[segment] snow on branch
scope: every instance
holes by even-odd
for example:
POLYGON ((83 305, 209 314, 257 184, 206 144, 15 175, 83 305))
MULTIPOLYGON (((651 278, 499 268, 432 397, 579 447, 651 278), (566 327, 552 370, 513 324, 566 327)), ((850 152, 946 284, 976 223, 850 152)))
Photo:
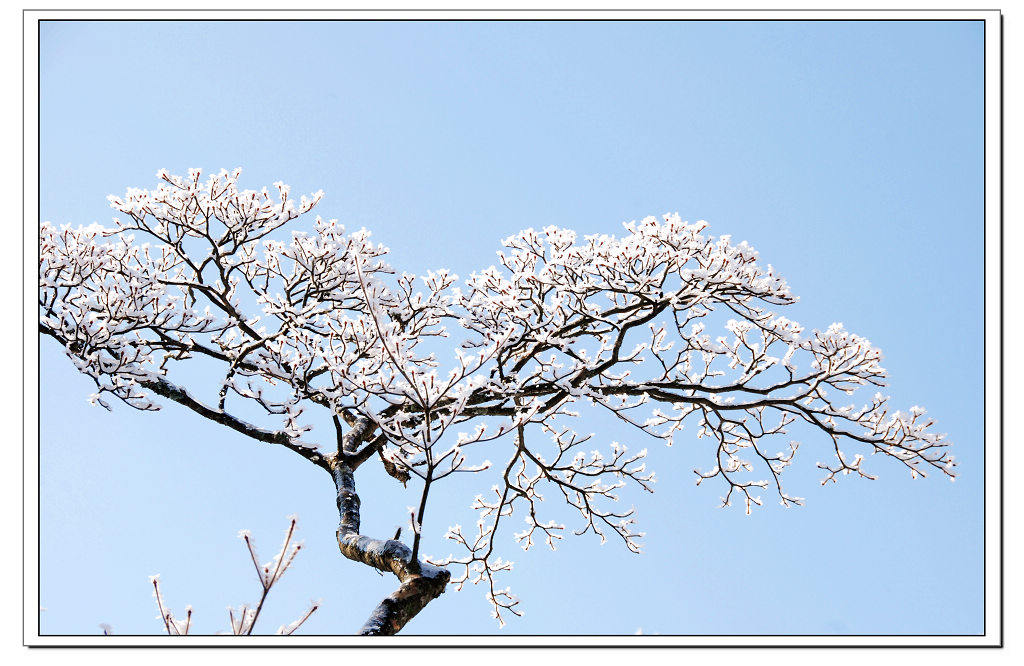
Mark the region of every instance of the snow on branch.
MULTIPOLYGON (((232 635, 251 635, 270 590, 280 579, 293 562, 302 545, 293 541, 298 519, 292 515, 285 539, 280 550, 273 560, 261 565, 255 551, 250 532, 246 530, 239 531, 239 535, 245 542, 261 583, 261 597, 255 606, 244 604, 237 608, 228 607, 232 635)), ((150 577, 161 621, 168 635, 185 636, 193 632, 192 618, 193 612, 191 605, 186 607, 185 620, 176 620, 172 611, 166 606, 160 587, 159 574, 150 577)), ((321 606, 320 602, 313 602, 303 616, 288 625, 281 626, 276 633, 280 635, 291 635, 321 606)))
MULTIPOLYGON (((487 474, 494 486, 473 501, 481 519, 473 531, 453 526, 446 535, 464 551, 438 563, 463 568, 452 583, 484 582, 496 616, 521 612, 512 592, 496 585, 495 576, 513 565, 499 556, 495 538, 514 513, 527 527, 511 537, 527 550, 539 539, 553 548, 568 530, 621 540, 632 552, 641 550, 634 510, 616 504, 624 485, 652 491, 654 476, 644 465, 645 452, 575 432, 568 423, 584 413, 605 413, 635 431, 672 445, 688 422, 698 439, 707 440, 708 464, 695 472, 697 483, 721 482, 726 506, 739 498, 748 512, 772 491, 786 507, 804 501, 784 491, 781 475, 803 447, 788 435, 795 422, 816 433, 833 457, 819 464, 827 482, 849 474, 872 479, 864 454, 895 459, 915 477, 935 470, 953 479, 956 463, 922 407, 896 411, 878 390, 887 381, 880 350, 837 323, 811 333, 778 312, 796 301, 785 280, 748 244, 706 234, 707 222, 688 223, 675 214, 629 222, 621 236, 578 234, 562 228, 528 229, 505 239, 497 263, 462 280, 445 269, 418 276, 396 272, 386 261, 388 252, 364 230, 349 233, 336 221, 317 218, 288 232, 282 227, 313 210, 322 193, 294 200, 283 183, 261 191, 238 190, 239 170, 210 176, 193 169, 185 178, 161 172, 156 190, 132 190, 109 201, 122 216, 110 227, 60 228, 45 222, 40 231, 40 330, 59 341, 74 364, 97 384, 94 401, 107 407, 111 397, 139 409, 156 409, 155 397, 169 398, 255 439, 285 444, 326 469, 352 474, 363 463, 378 459, 391 477, 420 487, 407 571, 417 569, 421 541, 438 530, 426 511, 437 483, 455 474, 487 474), (200 401, 200 389, 172 389, 179 364, 200 357, 222 368, 206 387, 214 402, 200 401), (333 453, 315 453, 297 438, 310 436, 306 409, 324 409, 335 425, 333 453), (256 405, 271 425, 249 424, 229 414, 241 404, 256 405), (579 522, 571 527, 549 517, 545 499, 571 508, 579 522), (859 388, 875 392, 868 401, 851 398, 859 388)), ((358 506, 352 503, 351 538, 358 542, 358 506)), ((406 520, 405 507, 395 507, 396 519, 406 520)))

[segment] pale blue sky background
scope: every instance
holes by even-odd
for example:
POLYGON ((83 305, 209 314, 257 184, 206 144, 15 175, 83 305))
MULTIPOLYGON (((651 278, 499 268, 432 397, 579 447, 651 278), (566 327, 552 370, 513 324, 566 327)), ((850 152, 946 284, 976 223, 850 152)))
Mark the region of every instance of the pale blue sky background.
MULTIPOLYGON (((777 634, 977 634, 983 629, 982 248, 983 26, 980 22, 866 22, 45 23, 41 30, 41 216, 56 223, 110 222, 106 194, 155 185, 156 170, 243 168, 242 186, 256 189, 282 179, 297 192, 326 191, 317 213, 372 230, 398 269, 416 273, 444 265, 463 275, 492 264, 501 239, 525 227, 555 224, 586 233, 621 233, 621 222, 670 211, 712 223, 709 232, 747 240, 788 280, 801 301, 785 313, 811 329, 839 321, 883 348, 894 406, 924 405, 955 444, 961 475, 955 484, 933 475, 914 481, 893 461, 869 459, 876 482, 850 479, 821 488, 815 461, 827 459, 827 442, 807 438, 785 480, 807 506, 784 510, 769 493, 761 510, 719 509, 720 487, 694 486, 692 468, 709 466, 705 440, 682 436, 672 450, 601 421, 587 422, 601 447, 614 440, 649 449, 659 481, 656 494, 635 497, 646 538, 643 556, 587 536, 563 540, 558 552, 519 550, 507 533, 505 555, 517 568, 503 579, 523 600, 524 618, 512 619, 502 634, 777 634)), ((40 589, 43 633, 92 634, 103 621, 122 634, 161 632, 147 577, 159 572, 173 610, 193 604, 198 631, 227 629, 226 606, 257 601, 258 586, 237 530, 251 529, 264 559, 272 555, 293 512, 307 547, 269 599, 261 627, 268 632, 302 614, 311 598, 324 600, 303 633, 352 633, 396 583, 338 555, 333 485, 325 474, 289 452, 251 442, 172 405, 155 415, 117 405, 112 415, 86 402, 91 389, 51 341, 41 341, 40 589)), ((448 591, 408 625, 406 633, 499 633, 480 587, 448 591)), ((360 474, 364 533, 389 537, 414 498, 381 473, 360 474)), ((448 554, 442 533, 452 522, 473 523, 469 503, 490 483, 453 488, 427 517, 426 554, 448 554)))

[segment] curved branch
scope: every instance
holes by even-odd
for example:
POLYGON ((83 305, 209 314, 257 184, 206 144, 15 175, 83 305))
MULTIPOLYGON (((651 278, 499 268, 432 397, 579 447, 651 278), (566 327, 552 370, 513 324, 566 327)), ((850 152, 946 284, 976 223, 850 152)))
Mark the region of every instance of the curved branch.
POLYGON ((297 453, 326 471, 331 471, 328 461, 317 449, 303 444, 285 432, 268 430, 248 423, 225 412, 208 407, 191 396, 182 388, 159 376, 154 379, 140 382, 140 385, 162 396, 172 400, 192 410, 208 419, 226 426, 240 433, 259 441, 281 445, 297 453))
MULTIPOLYGON (((138 385, 186 407, 208 419, 226 426, 246 436, 266 443, 279 444, 295 452, 330 473, 331 468, 327 460, 315 447, 305 444, 283 431, 275 431, 261 428, 240 419, 219 409, 211 408, 189 395, 187 391, 163 377, 157 376, 151 379, 139 381, 138 385)), ((56 340, 67 347, 67 341, 50 327, 41 323, 37 326, 40 332, 56 340)))
POLYGON ((360 501, 355 489, 354 470, 342 461, 336 461, 333 470, 338 496, 337 500, 340 521, 337 537, 340 551, 347 558, 395 575, 400 581, 399 588, 379 603, 358 633, 362 635, 393 635, 399 631, 431 601, 443 593, 450 578, 449 570, 413 559, 411 548, 396 540, 380 540, 359 534, 360 501))

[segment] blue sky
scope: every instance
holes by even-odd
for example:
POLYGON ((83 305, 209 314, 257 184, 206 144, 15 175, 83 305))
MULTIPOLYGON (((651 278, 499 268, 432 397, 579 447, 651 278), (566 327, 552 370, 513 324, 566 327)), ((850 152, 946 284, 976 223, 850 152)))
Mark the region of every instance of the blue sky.
MULTIPOLYGON (((983 25, 979 22, 288 22, 51 22, 40 29, 41 219, 77 225, 111 220, 106 194, 155 185, 156 170, 243 168, 242 186, 256 189, 282 179, 297 193, 325 190, 318 214, 371 230, 397 269, 417 273, 444 266, 464 275, 492 264, 501 239, 525 227, 564 226, 582 233, 622 233, 621 222, 669 212, 710 222, 709 232, 749 241, 788 281, 801 301, 784 312, 810 329, 840 321, 884 350, 894 406, 924 405, 953 442, 961 477, 913 479, 893 461, 870 459, 877 482, 850 479, 822 488, 815 461, 827 459, 826 442, 808 437, 784 479, 807 506, 784 510, 770 496, 761 510, 719 509, 719 488, 694 485, 693 467, 707 465, 706 440, 682 436, 672 449, 596 420, 597 441, 649 448, 658 478, 656 494, 635 497, 646 550, 641 556, 588 536, 565 539, 557 552, 519 550, 507 534, 505 556, 517 566, 504 580, 522 600, 524 614, 499 632, 513 634, 975 634, 983 630, 982 246, 983 216, 983 25)), ((237 530, 251 529, 264 559, 273 554, 293 513, 307 547, 267 602, 265 632, 299 617, 311 599, 324 599, 304 633, 352 633, 396 583, 338 555, 333 485, 325 475, 289 452, 251 443, 173 405, 154 415, 116 405, 113 414, 87 404, 90 387, 51 340, 40 342, 40 626, 43 633, 90 634, 107 622, 120 634, 161 632, 147 577, 158 572, 173 610, 192 603, 200 632, 227 629, 226 606, 256 601, 258 588, 237 530)), ((434 600, 406 629, 407 633, 499 634, 479 586, 434 600)), ((368 470, 359 477, 365 533, 389 537, 414 497, 381 473, 368 470)), ((427 516, 425 553, 444 556, 447 525, 472 522, 469 503, 490 484, 453 486, 427 516)))

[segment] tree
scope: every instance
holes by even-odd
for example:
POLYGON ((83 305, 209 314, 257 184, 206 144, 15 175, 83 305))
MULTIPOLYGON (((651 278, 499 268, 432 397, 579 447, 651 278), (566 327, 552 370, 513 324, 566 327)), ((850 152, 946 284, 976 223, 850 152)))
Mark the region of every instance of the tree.
POLYGON ((337 490, 339 550, 345 557, 398 577, 400 587, 373 610, 361 634, 394 634, 451 584, 483 583, 499 623, 520 602, 495 579, 512 566, 499 555, 497 537, 517 508, 528 524, 513 539, 526 549, 542 538, 553 549, 566 525, 543 518, 542 487, 579 513, 579 533, 618 537, 629 550, 640 551, 633 509, 618 508, 616 490, 628 484, 651 491, 655 475, 644 467, 645 454, 613 442, 607 455, 582 448, 590 438, 571 430, 579 409, 599 409, 669 445, 687 420, 710 442, 708 468, 695 470, 697 483, 714 480, 723 484, 725 506, 739 498, 749 512, 769 487, 786 507, 804 501, 785 492, 780 479, 800 445, 772 454, 764 442, 800 421, 832 447, 833 462, 819 464, 828 482, 850 473, 873 479, 862 467, 865 453, 880 453, 905 465, 915 477, 934 468, 953 478, 955 462, 921 407, 892 412, 881 392, 860 406, 837 401, 861 387, 885 385, 880 351, 839 324, 806 334, 800 325, 770 310, 796 302, 786 283, 748 244, 704 235, 705 222, 690 224, 673 215, 628 223, 624 237, 578 235, 563 228, 529 229, 505 240, 499 264, 473 274, 461 284, 445 269, 419 276, 396 273, 385 261, 388 249, 372 242, 366 229, 349 234, 337 221, 316 218, 312 230, 277 231, 315 207, 323 193, 294 202, 286 185, 276 182, 277 192, 238 190, 239 169, 202 179, 199 169, 182 178, 160 171, 160 186, 108 199, 123 216, 111 228, 41 225, 40 332, 59 341, 76 367, 96 383, 92 401, 109 409, 112 398, 139 410, 155 410, 166 399, 256 441, 284 446, 330 475, 337 490), (453 525, 445 535, 463 554, 431 562, 420 554, 428 508, 438 484, 455 473, 480 473, 493 467, 484 457, 490 449, 507 455, 493 471, 500 483, 474 500, 480 519, 472 531, 453 525), (355 477, 363 464, 380 464, 395 481, 420 487, 407 538, 374 538, 361 532, 355 477), (186 386, 178 379, 184 360, 202 359, 220 369, 205 385, 186 386), (321 410, 333 425, 333 442, 311 441, 307 410, 321 410), (713 337, 704 330, 719 317, 730 336, 713 337), (850 455, 840 449, 842 441, 864 452, 850 455), (455 332, 463 337, 451 348, 444 344, 455 332))

